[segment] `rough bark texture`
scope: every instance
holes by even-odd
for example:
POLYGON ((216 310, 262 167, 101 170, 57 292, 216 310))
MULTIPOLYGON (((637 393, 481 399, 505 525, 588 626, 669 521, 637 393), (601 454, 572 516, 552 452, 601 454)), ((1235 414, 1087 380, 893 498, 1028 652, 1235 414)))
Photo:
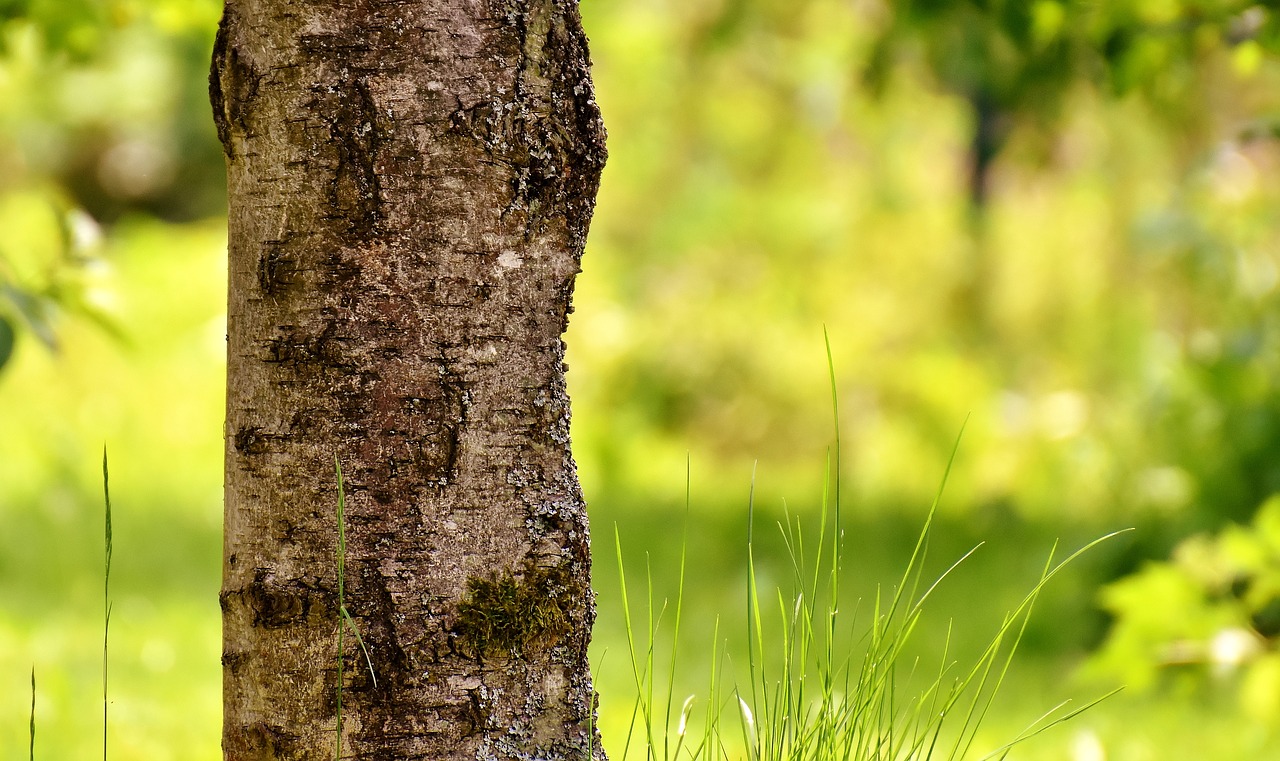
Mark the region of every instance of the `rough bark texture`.
POLYGON ((606 151, 575 0, 227 0, 214 54, 210 97, 227 160, 230 195, 230 288, 224 575, 224 752, 227 759, 332 759, 335 747, 337 684, 342 679, 342 757, 366 759, 555 759, 600 757, 586 652, 593 613, 586 514, 571 456, 561 337, 606 151), (336 456, 347 484, 346 603, 370 652, 376 684, 349 636, 346 668, 337 669, 336 456))

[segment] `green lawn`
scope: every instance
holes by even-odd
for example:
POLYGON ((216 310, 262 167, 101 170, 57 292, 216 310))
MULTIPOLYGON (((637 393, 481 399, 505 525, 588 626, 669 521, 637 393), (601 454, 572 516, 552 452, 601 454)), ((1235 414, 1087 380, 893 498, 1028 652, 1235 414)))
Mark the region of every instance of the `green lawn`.
MULTIPOLYGON (((15 758, 27 748, 31 668, 37 675, 37 758, 91 758, 101 744, 102 520, 99 463, 104 439, 111 449, 115 536, 109 739, 115 760, 215 759, 218 755, 220 473, 222 238, 217 225, 164 229, 139 223, 115 238, 121 324, 132 340, 123 346, 89 325, 67 322, 62 355, 51 355, 29 340, 0 380, 7 431, 0 448, 0 670, 0 752, 15 758)), ((612 540, 615 523, 623 539, 635 615, 642 615, 647 563, 658 603, 677 589, 681 528, 687 521, 689 558, 675 696, 705 695, 711 653, 727 652, 725 686, 745 683, 746 508, 752 475, 693 462, 693 501, 685 519, 683 456, 672 446, 635 461, 631 480, 611 481, 597 454, 586 450, 583 475, 593 512, 599 614, 594 651, 606 744, 620 755, 635 694, 628 659, 612 540), (711 641, 718 615, 720 642, 711 641)), ((962 502, 963 487, 952 501, 945 495, 924 573, 936 575, 981 541, 984 545, 939 588, 913 641, 922 663, 935 663, 952 628, 950 650, 959 664, 971 660, 1038 576, 1055 539, 1068 551, 1120 526, 1094 515, 1054 521, 992 504, 977 508, 962 502)), ((1010 758, 1130 761, 1173 758, 1266 759, 1275 733, 1238 710, 1231 680, 1201 684, 1171 679, 1167 690, 1148 695, 1123 694, 1016 750, 1010 758)), ((1094 608, 1099 583, 1133 569, 1134 547, 1160 546, 1160 533, 1148 527, 1102 545, 1052 582, 1039 601, 1020 655, 977 741, 981 748, 996 747, 1060 700, 1087 701, 1115 685, 1078 678, 1080 661, 1103 634, 1106 622, 1094 608)), ((865 610, 878 585, 892 585, 899 576, 922 522, 927 502, 867 498, 864 486, 847 478, 844 609, 865 610)), ((759 465, 756 526, 760 587, 787 576, 777 528, 783 503, 811 529, 818 514, 825 442, 817 440, 805 467, 775 468, 766 460, 759 465)), ((576 410, 588 441, 602 438, 590 427, 617 421, 589 407, 576 410)), ((963 485, 977 459, 962 446, 954 478, 963 485)), ((941 472, 922 472, 906 492, 929 494, 941 472)), ((723 718, 737 721, 731 704, 723 718)))
MULTIPOLYGON (((115 759, 217 759, 219 711, 218 529, 206 516, 193 521, 189 504, 139 502, 125 489, 116 489, 109 739, 115 759)), ((98 495, 72 492, 40 505, 6 506, 6 530, 0 547, 4 606, 0 618, 0 671, 3 675, 0 745, 10 758, 26 748, 30 668, 37 668, 37 758, 88 758, 101 750, 101 516, 98 495)), ((1009 758, 1132 761, 1173 758, 1280 759, 1275 733, 1241 715, 1226 684, 1218 691, 1148 696, 1122 694, 1015 750, 1009 758)), ((947 519, 936 525, 927 568, 938 573, 980 540, 986 543, 940 586, 914 642, 925 671, 937 659, 952 621, 950 652, 960 665, 970 661, 1037 576, 1056 534, 1064 534, 1064 548, 1080 544, 1092 533, 1087 528, 978 524, 947 519)), ((683 507, 610 502, 597 498, 596 578, 600 610, 594 652, 606 748, 619 757, 635 697, 613 559, 612 524, 618 524, 628 564, 633 616, 644 617, 646 555, 658 605, 676 589, 683 507)), ((1102 621, 1091 611, 1092 581, 1123 553, 1122 538, 1101 547, 1051 583, 1036 612, 1022 651, 974 747, 996 748, 1049 708, 1064 700, 1088 701, 1109 686, 1075 677, 1080 657, 1101 633, 1102 621)), ((726 505, 692 511, 688 519, 689 563, 675 691, 676 714, 687 695, 705 696, 715 617, 720 616, 721 647, 727 654, 724 686, 745 685, 745 510, 726 505)), ((919 528, 919 512, 850 517, 847 533, 846 606, 865 608, 877 585, 895 582, 919 528)), ((760 586, 786 574, 771 524, 779 517, 762 508, 758 520, 760 586)), ((729 703, 722 716, 736 737, 737 708, 729 703)), ((673 608, 662 614, 662 631, 669 631, 673 608)))

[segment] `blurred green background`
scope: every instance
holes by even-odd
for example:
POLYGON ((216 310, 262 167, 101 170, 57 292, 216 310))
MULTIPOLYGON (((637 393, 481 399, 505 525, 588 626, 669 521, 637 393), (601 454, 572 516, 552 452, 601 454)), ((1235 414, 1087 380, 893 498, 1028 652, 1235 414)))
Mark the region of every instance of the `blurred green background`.
MULTIPOLYGON (((582 0, 611 149, 568 337, 575 448, 595 527, 600 612, 595 649, 605 743, 619 756, 633 697, 612 537, 618 526, 636 607, 651 576, 656 604, 676 591, 682 525, 690 545, 676 700, 703 691, 711 655, 726 646, 735 672, 741 663, 748 493, 753 489, 764 580, 786 575, 774 525, 786 509, 815 529, 833 433, 823 331, 829 332, 838 385, 849 599, 865 599, 902 569, 963 424, 961 451, 944 495, 926 569, 938 574, 977 542, 987 542, 936 594, 916 651, 937 658, 951 621, 953 657, 973 656, 1035 579, 1056 538, 1069 550, 1118 527, 1137 528, 1092 552, 1051 585, 1034 616, 1020 660, 979 739, 990 750, 1064 698, 1088 699, 1122 683, 1127 692, 1020 748, 1010 758, 1092 760, 1280 758, 1280 502, 1280 327, 1280 17, 1274 4, 1207 0, 582 0), (686 516, 686 458, 693 472, 686 516)), ((100 750, 101 446, 111 449, 115 528, 111 746, 114 759, 219 758, 218 609, 225 260, 223 165, 206 102, 205 71, 220 8, 214 0, 0 0, 0 641, 0 753, 26 752, 32 665, 38 682, 37 757, 86 759, 100 750)))

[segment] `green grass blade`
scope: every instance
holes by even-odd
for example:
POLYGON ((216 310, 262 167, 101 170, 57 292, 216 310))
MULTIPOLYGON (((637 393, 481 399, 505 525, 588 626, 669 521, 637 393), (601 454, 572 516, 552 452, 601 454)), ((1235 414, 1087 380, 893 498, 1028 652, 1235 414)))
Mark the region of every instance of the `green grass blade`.
POLYGON ((912 612, 918 611, 943 581, 947 578, 982 547, 985 542, 980 542, 958 559, 933 581, 923 594, 920 595, 912 605, 912 612))
MULTIPOLYGON (((688 528, 691 505, 691 456, 686 454, 686 490, 684 527, 682 533, 679 574, 676 596, 675 618, 672 639, 667 686, 667 694, 664 739, 664 761, 671 761, 678 756, 683 740, 683 731, 678 732, 677 745, 673 753, 670 749, 670 726, 674 692, 677 656, 685 579, 688 541, 688 528)), ((681 708, 681 727, 685 727, 690 697, 681 708)))
MULTIPOLYGON (((647 623, 648 645, 646 649, 644 672, 646 676, 645 686, 646 692, 646 705, 650 707, 645 717, 647 730, 647 749, 646 758, 652 761, 655 755, 657 746, 654 730, 655 723, 652 714, 656 705, 654 698, 655 668, 655 636, 658 626, 654 614, 654 588, 650 555, 645 554, 647 623)), ((659 623, 665 610, 665 604, 658 614, 657 620, 659 623)))
POLYGON ((895 592, 886 615, 887 620, 893 620, 898 609, 904 599, 909 600, 914 597, 914 591, 918 585, 927 549, 933 523, 957 456, 967 421, 967 417, 957 436, 947 462, 938 488, 903 574, 902 580, 895 592))
POLYGON ((843 534, 841 510, 841 445, 838 391, 834 361, 828 329, 824 324, 823 331, 824 343, 827 360, 833 424, 834 446, 834 498, 833 502, 835 527, 833 542, 832 592, 833 606, 838 605, 840 569, 842 558, 842 540, 843 534))
MULTIPOLYGON (((598 731, 595 723, 597 718, 597 708, 595 704, 599 696, 593 689, 593 704, 588 706, 587 719, 587 725, 588 745, 586 757, 586 761, 595 761, 596 757, 594 752, 595 748, 594 742, 598 731)), ((603 668, 603 661, 608 652, 606 648, 600 655, 592 672, 594 674, 600 674, 603 668)))
POLYGON ((336 515, 338 532, 336 557, 337 589, 339 617, 337 657, 338 665, 338 677, 336 691, 337 730, 336 747, 337 758, 341 758, 342 732, 342 700, 345 653, 345 631, 349 628, 356 640, 359 649, 364 657, 373 687, 377 686, 376 672, 369 651, 356 623, 345 604, 345 558, 347 546, 345 532, 345 487, 340 462, 335 455, 335 471, 338 495, 336 515))
POLYGON ((746 594, 748 671, 751 694, 750 704, 739 694, 743 730, 748 754, 751 759, 772 758, 771 748, 772 736, 770 731, 771 701, 766 663, 762 622, 756 570, 754 532, 756 469, 753 465, 748 501, 747 552, 747 589, 746 594))
POLYGON ((616 522, 614 528, 615 554, 619 576, 620 591, 624 622, 633 677, 636 689, 636 699, 623 750, 622 758, 627 759, 634 732, 636 720, 638 716, 646 721, 646 737, 648 737, 648 727, 650 708, 645 705, 644 676, 640 670, 632 617, 630 612, 628 588, 618 528, 616 522))
POLYGON ((982 761, 998 757, 1002 758, 1015 746, 1050 729, 1070 720, 1121 692, 1124 688, 1120 687, 1094 699, 1087 703, 1063 715, 1055 717, 1046 722, 1055 713, 1071 701, 1065 701, 1046 712, 1034 721, 1017 736, 1012 740, 978 759, 982 761))
POLYGON ((35 712, 36 704, 36 683, 35 670, 33 666, 31 673, 31 697, 29 747, 29 757, 30 761, 34 761, 35 757, 34 752, 34 748, 36 732, 35 712))
POLYGON ((344 604, 341 608, 340 612, 344 622, 356 639, 358 646, 366 661, 367 669, 371 678, 372 685, 375 689, 377 685, 376 673, 373 666, 370 654, 360 633, 359 628, 344 604))
POLYGON ((104 445, 102 465, 105 513, 104 592, 104 619, 102 676, 103 692, 103 757, 106 761, 108 756, 107 730, 108 726, 108 665, 109 629, 111 609, 110 592, 110 576, 113 548, 113 539, 107 450, 104 445))
POLYGON ((334 460, 338 495, 336 512, 338 533, 336 556, 337 593, 339 613, 337 650, 336 719, 335 761, 340 761, 342 750, 342 735, 343 723, 342 706, 344 671, 345 621, 348 617, 345 606, 345 554, 346 550, 345 529, 345 491, 339 457, 335 455, 334 460))

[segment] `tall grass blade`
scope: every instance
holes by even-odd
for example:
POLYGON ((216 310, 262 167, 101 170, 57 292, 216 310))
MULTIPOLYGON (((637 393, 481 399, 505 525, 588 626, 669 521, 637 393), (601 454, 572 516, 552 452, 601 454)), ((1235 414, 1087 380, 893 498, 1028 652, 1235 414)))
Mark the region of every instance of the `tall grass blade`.
POLYGON ((107 761, 108 751, 107 733, 108 723, 108 659, 109 629, 111 610, 110 592, 110 577, 113 548, 111 505, 109 490, 109 475, 107 450, 104 445, 102 465, 105 511, 105 550, 104 573, 104 619, 102 676, 103 692, 103 760, 107 761))
POLYGON ((334 461, 338 495, 336 512, 338 528, 338 536, 336 556, 337 593, 339 613, 337 653, 336 715, 336 736, 335 761, 340 761, 342 749, 342 730, 343 726, 342 705, 344 675, 345 637, 347 613, 345 607, 345 555, 346 551, 345 528, 345 492, 339 458, 335 455, 334 461))
MULTIPOLYGON (((909 558, 900 584, 896 590, 887 614, 887 619, 892 621, 903 599, 913 599, 922 573, 932 527, 935 518, 957 457, 964 430, 968 421, 967 416, 957 436, 947 462, 938 488, 912 552, 909 558)), ((915 610, 919 609, 919 604, 911 606, 915 610)))
POLYGON ((370 675, 372 685, 375 689, 377 685, 376 673, 373 666, 370 654, 361 635, 358 627, 345 605, 341 607, 340 611, 344 624, 349 627, 352 634, 356 639, 358 647, 365 659, 367 669, 370 675))
POLYGON ((1072 701, 1064 701, 1043 714, 1030 724, 1012 740, 981 757, 976 761, 987 761, 994 758, 1005 758, 1012 748, 1087 711, 1122 691, 1124 687, 1119 687, 1108 692, 1075 709, 1060 716, 1053 715, 1072 701))
POLYGON ((670 750, 670 725, 675 685, 676 665, 681 619, 687 555, 689 514, 691 503, 691 456, 686 454, 686 483, 685 516, 681 546, 679 576, 676 595, 675 617, 672 638, 667 686, 667 695, 664 738, 664 761, 670 761, 677 756, 683 743, 684 729, 692 696, 686 700, 681 709, 680 729, 677 733, 677 743, 674 753, 670 750))
MULTIPOLYGON (((646 676, 645 686, 646 694, 646 726, 648 730, 646 752, 646 758, 652 761, 655 757, 657 744, 653 731, 654 723, 652 715, 655 709, 654 691, 655 679, 655 636, 657 629, 654 616, 653 583, 651 556, 646 552, 645 559, 646 584, 647 628, 648 644, 646 650, 644 672, 646 676)), ((658 614, 658 622, 665 613, 665 602, 658 614)))
MULTIPOLYGON (((748 664, 752 706, 761 706, 762 693, 758 692, 757 683, 767 700, 767 683, 763 660, 764 650, 759 604, 754 549, 754 496, 756 477, 754 464, 748 500, 747 555, 747 640, 748 664)), ((739 702, 744 715, 743 731, 749 757, 753 759, 758 758, 765 752, 764 741, 748 704, 739 695, 739 702)))
MULTIPOLYGON (((834 528, 833 549, 834 555, 832 573, 832 607, 838 606, 839 590, 840 564, 842 560, 842 549, 843 527, 841 516, 841 450, 840 421, 838 399, 838 388, 829 333, 827 328, 824 324, 823 333, 828 369, 832 411, 834 444, 834 528)), ((825 525, 825 514, 823 520, 825 525)))
POLYGON ((34 749, 36 730, 35 714, 36 702, 36 685, 35 670, 33 666, 31 673, 31 703, 30 716, 29 755, 30 761, 34 761, 35 757, 34 753, 34 749))
POLYGON ((342 730, 342 694, 344 677, 345 641, 345 631, 349 627, 365 660, 373 687, 377 686, 376 674, 370 654, 355 622, 345 604, 345 559, 346 551, 345 522, 345 488, 339 459, 335 456, 335 470, 338 494, 336 515, 338 527, 338 536, 336 558, 337 592, 339 613, 337 654, 338 672, 336 691, 336 701, 337 723, 336 758, 341 758, 342 730))
POLYGON ((637 715, 643 715, 647 723, 649 710, 646 708, 642 710, 644 699, 643 678, 640 671, 637 655, 632 618, 630 613, 628 589, 618 528, 616 522, 614 526, 615 553, 620 582, 620 591, 624 622, 633 676, 635 683, 637 696, 627 734, 622 757, 627 758, 634 732, 637 715))
MULTIPOLYGON (((592 695, 593 704, 588 706, 587 719, 587 727, 588 745, 586 757, 586 761, 595 761, 596 757, 594 752, 595 748, 595 739, 597 735, 597 729, 595 723, 597 716, 597 709, 599 694, 593 690, 592 695)), ((604 656, 607 654, 607 648, 601 655, 592 671, 593 674, 598 674, 602 672, 604 656)))

